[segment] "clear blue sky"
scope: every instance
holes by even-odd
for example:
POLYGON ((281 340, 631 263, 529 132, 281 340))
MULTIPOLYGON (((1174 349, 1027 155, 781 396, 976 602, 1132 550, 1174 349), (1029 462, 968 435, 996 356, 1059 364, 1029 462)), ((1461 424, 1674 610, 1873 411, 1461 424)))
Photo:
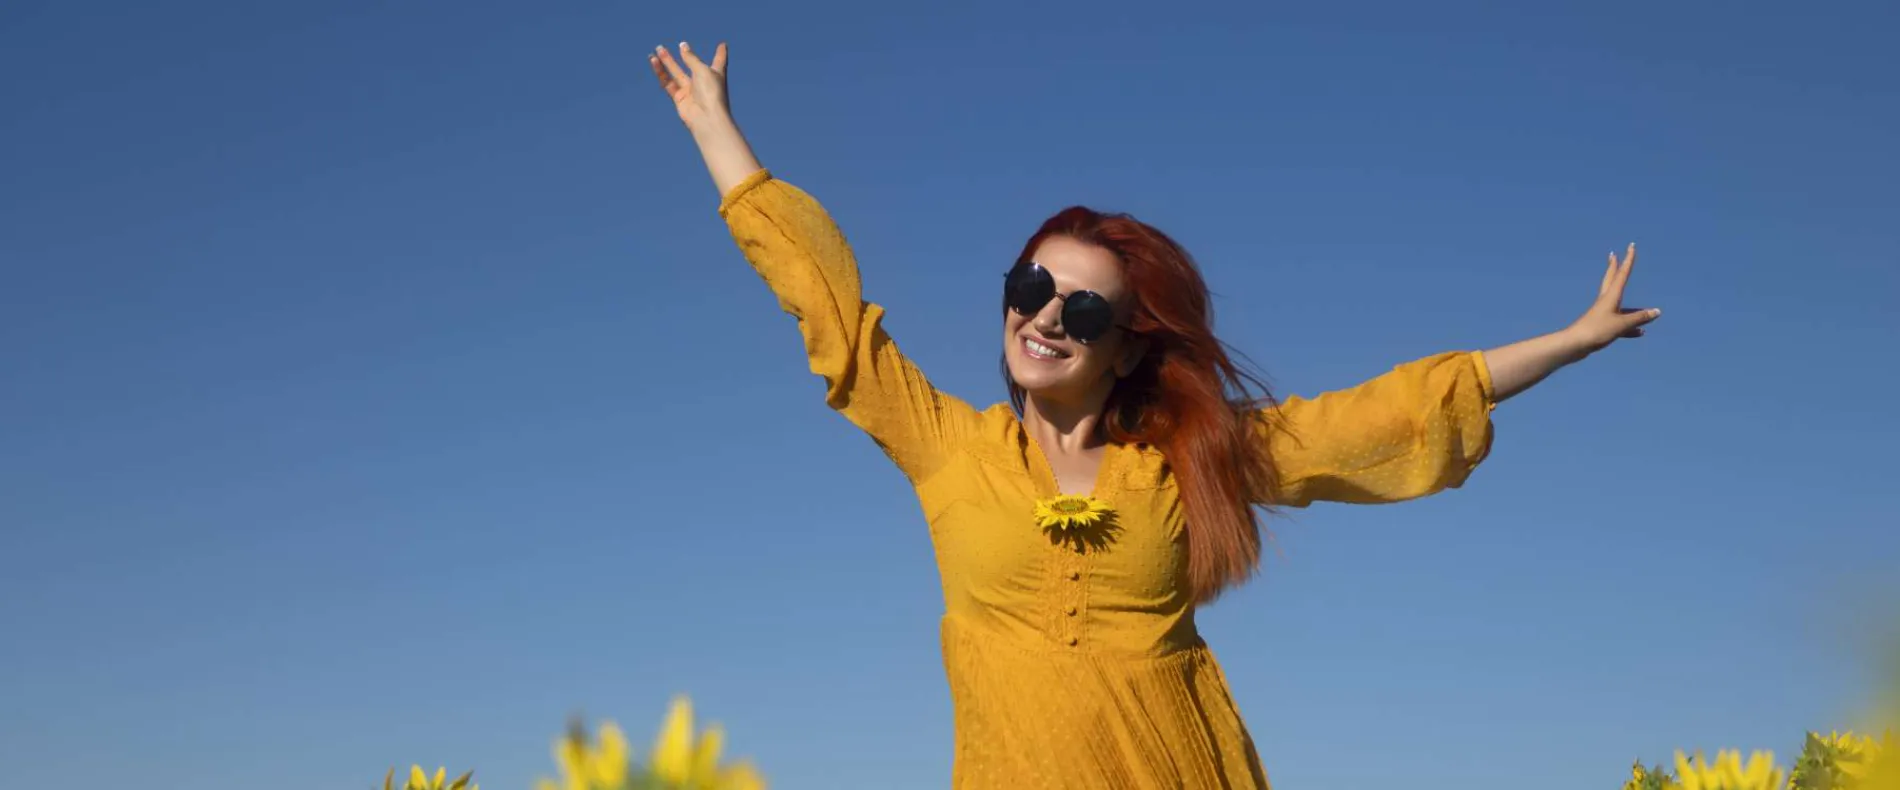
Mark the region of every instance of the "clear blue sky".
POLYGON ((1554 331, 1587 306, 1608 250, 1640 242, 1631 302, 1667 308, 1650 335, 1566 372, 1498 411, 1497 451, 1463 491, 1392 508, 1321 506, 1274 525, 1280 547, 1259 581, 1203 614, 1271 775, 1286 788, 1600 789, 1678 746, 1794 749, 1803 728, 1839 725, 1868 683, 1849 634, 1856 620, 1894 601, 1900 546, 1894 505, 1900 102, 1892 4, 1587 3, 1564 10, 1391 2, 1342 6, 969 2, 928 9, 897 3, 13 3, 0 25, 0 786, 341 788, 368 785, 393 763, 474 767, 485 788, 527 788, 569 712, 618 718, 645 743, 671 693, 690 692, 782 789, 945 787, 952 727, 936 637, 940 601, 924 525, 909 491, 873 444, 825 408, 795 331, 726 235, 708 178, 642 59, 655 43, 732 41, 734 106, 768 166, 822 199, 844 225, 897 340, 950 392, 995 402, 998 274, 1042 217, 1071 202, 1135 212, 1186 242, 1218 291, 1219 329, 1290 395, 1349 386, 1407 359, 1554 331))

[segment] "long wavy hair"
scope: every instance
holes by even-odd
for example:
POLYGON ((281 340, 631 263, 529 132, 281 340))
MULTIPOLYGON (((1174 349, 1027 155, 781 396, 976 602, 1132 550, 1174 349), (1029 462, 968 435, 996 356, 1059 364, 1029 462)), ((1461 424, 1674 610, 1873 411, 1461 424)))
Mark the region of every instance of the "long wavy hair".
MULTIPOLYGON (((1273 501, 1278 479, 1265 447, 1261 412, 1274 401, 1262 380, 1236 363, 1227 346, 1214 335, 1210 293, 1189 252, 1164 233, 1125 214, 1099 212, 1079 206, 1065 209, 1047 220, 1025 245, 1018 261, 1028 260, 1046 238, 1064 236, 1108 250, 1116 256, 1134 305, 1128 329, 1150 342, 1147 351, 1131 374, 1118 380, 1107 401, 1104 421, 1110 438, 1121 443, 1147 442, 1161 451, 1178 483, 1187 539, 1188 585, 1196 603, 1210 602, 1224 590, 1249 578, 1259 565, 1261 549, 1260 515, 1255 506, 1273 501)), ((1005 357, 1003 372, 1014 408, 1022 414, 1028 393, 1011 378, 1005 357)))

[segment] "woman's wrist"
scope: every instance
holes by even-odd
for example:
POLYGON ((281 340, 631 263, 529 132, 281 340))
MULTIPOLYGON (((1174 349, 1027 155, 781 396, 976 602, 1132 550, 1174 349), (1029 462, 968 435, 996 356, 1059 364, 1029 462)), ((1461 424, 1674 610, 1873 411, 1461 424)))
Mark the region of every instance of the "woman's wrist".
POLYGON ((724 195, 761 167, 750 146, 737 126, 729 116, 706 119, 689 127, 720 194, 724 195))
POLYGON ((1598 350, 1602 346, 1590 338, 1578 326, 1570 325, 1552 335, 1552 341, 1557 350, 1557 354, 1566 364, 1580 361, 1598 350))
POLYGON ((688 125, 688 130, 695 140, 704 145, 704 141, 739 136, 739 131, 736 123, 729 113, 718 113, 699 118, 688 125))

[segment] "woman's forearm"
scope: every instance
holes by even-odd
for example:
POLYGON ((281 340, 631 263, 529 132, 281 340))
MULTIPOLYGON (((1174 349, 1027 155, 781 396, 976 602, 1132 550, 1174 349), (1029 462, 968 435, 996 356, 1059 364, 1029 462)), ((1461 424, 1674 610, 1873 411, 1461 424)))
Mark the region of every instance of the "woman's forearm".
POLYGON ((691 132, 718 191, 722 197, 748 177, 762 168, 753 151, 736 124, 728 116, 708 120, 691 128, 691 132))
POLYGON ((1484 358, 1490 372, 1496 401, 1501 402, 1535 385, 1557 370, 1588 357, 1594 349, 1591 341, 1573 329, 1567 329, 1484 351, 1484 358))

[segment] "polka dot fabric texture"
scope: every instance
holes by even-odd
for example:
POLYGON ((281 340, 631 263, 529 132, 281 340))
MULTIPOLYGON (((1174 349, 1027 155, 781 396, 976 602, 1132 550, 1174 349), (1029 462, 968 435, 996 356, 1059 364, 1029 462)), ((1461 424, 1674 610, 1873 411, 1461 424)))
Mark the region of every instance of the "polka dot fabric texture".
MULTIPOLYGON (((1092 495, 1114 508, 1114 520, 1090 541, 1051 540, 1032 518, 1034 501, 1059 493, 1047 460, 1006 403, 980 410, 936 390, 883 331, 881 307, 863 301, 855 258, 834 222, 811 196, 761 170, 729 192, 719 207, 739 248, 800 326, 811 370, 824 380, 827 403, 870 436, 913 484, 931 533, 943 591, 942 652, 954 710, 956 735, 953 786, 959 790, 1045 788, 1267 788, 1267 778, 1216 659, 1197 631, 1185 577, 1187 558, 1178 489, 1160 452, 1144 445, 1109 445, 1092 495)), ((1363 503, 1395 502, 1459 486, 1490 450, 1493 392, 1483 357, 1475 352, 1453 352, 1408 363, 1358 387, 1308 399, 1292 398, 1264 415, 1262 435, 1281 477, 1281 489, 1260 499, 1290 508, 1324 500, 1363 503)))

